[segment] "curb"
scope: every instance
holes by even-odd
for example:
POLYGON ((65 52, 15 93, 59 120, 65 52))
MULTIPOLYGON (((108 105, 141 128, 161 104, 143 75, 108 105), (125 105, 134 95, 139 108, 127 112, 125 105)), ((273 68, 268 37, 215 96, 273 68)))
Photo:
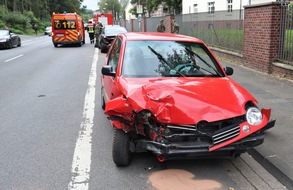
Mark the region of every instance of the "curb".
POLYGON ((283 163, 282 165, 282 160, 274 156, 268 157, 263 156, 256 148, 253 148, 246 151, 260 164, 270 173, 284 185, 287 189, 292 190, 293 190, 293 179, 289 176, 293 176, 287 172, 286 167, 283 163))

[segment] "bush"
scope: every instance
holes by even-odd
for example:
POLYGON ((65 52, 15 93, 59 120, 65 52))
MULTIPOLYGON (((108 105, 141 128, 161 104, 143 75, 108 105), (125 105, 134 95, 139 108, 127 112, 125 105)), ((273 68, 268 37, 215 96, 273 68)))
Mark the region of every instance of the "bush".
POLYGON ((15 29, 25 30, 27 25, 27 21, 26 17, 18 13, 10 13, 12 12, 8 13, 2 16, 3 17, 3 21, 6 23, 9 28, 10 29, 17 28, 15 29))

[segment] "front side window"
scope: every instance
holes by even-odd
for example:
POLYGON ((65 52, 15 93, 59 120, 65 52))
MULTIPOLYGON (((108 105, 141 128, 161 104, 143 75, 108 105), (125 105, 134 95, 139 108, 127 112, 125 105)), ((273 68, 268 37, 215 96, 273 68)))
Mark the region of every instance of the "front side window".
POLYGON ((122 76, 132 78, 155 77, 208 77, 218 77, 223 76, 222 71, 217 63, 204 44, 198 43, 175 41, 128 41, 125 48, 124 58, 122 68, 122 76))
POLYGON ((116 73, 117 69, 117 68, 119 57, 121 46, 121 44, 122 42, 120 38, 117 38, 115 42, 114 41, 113 46, 109 55, 108 61, 108 65, 112 66, 114 72, 115 71, 116 73))

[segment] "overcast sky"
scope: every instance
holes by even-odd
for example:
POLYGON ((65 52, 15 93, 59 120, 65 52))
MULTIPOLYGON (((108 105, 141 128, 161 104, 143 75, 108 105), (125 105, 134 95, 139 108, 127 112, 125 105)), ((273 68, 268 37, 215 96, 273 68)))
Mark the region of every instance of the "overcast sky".
POLYGON ((97 4, 99 0, 84 0, 82 5, 86 5, 87 7, 87 9, 96 10, 98 8, 97 5, 97 4))

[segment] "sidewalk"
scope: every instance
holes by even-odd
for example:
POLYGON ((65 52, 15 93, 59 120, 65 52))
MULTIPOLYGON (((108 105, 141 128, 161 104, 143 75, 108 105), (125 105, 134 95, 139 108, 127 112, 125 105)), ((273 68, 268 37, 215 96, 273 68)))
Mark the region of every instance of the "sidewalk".
POLYGON ((220 59, 221 65, 233 67, 235 73, 230 77, 247 89, 251 94, 255 96, 259 103, 259 108, 271 108, 272 112, 271 119, 276 119, 276 125, 265 132, 265 138, 263 144, 248 151, 249 155, 250 154, 265 168, 289 189, 293 189, 293 115, 293 81, 282 79, 272 76, 238 65, 235 63, 230 63, 220 59))

